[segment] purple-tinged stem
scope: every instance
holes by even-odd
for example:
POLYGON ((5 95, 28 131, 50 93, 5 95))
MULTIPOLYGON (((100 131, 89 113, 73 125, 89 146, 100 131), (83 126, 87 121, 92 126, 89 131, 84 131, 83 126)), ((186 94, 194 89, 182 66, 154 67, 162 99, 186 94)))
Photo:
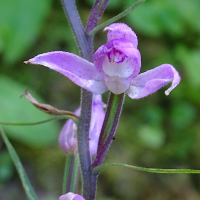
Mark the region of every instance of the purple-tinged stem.
MULTIPOLYGON (((81 89, 81 114, 78 123, 78 129, 77 133, 78 145, 79 155, 81 168, 82 180, 83 181, 82 186, 83 197, 87 200, 94 200, 95 196, 96 188, 96 185, 94 190, 93 187, 93 182, 91 179, 91 174, 90 169, 91 161, 89 149, 89 140, 88 142, 89 134, 91 117, 92 99, 92 93, 84 89, 81 89)), ((86 36, 85 32, 82 25, 74 0, 62 0, 63 5, 68 19, 73 31, 76 41, 78 45, 81 56, 91 62, 93 62, 93 51, 92 38, 86 36)))
POLYGON ((110 96, 108 101, 106 113, 105 117, 101 131, 99 140, 98 145, 97 154, 95 159, 92 164, 91 168, 93 168, 97 166, 102 164, 103 161, 111 143, 112 143, 117 126, 120 116, 124 100, 125 94, 116 95, 112 93, 110 93, 110 96))
POLYGON ((62 3, 68 20, 72 29, 73 33, 75 37, 76 42, 78 46, 79 50, 81 56, 91 62, 93 62, 93 49, 92 40, 91 38, 86 36, 78 11, 74 0, 62 0, 62 3))
POLYGON ((106 7, 109 1, 110 0, 96 0, 93 6, 89 19, 87 24, 86 33, 88 33, 97 26, 97 24, 99 20, 103 14, 106 7))
MULTIPOLYGON (((90 170, 91 163, 91 159, 89 149, 89 134, 91 117, 92 99, 92 93, 84 89, 81 89, 81 113, 80 117, 78 121, 78 129, 77 133, 78 147, 82 179, 82 188, 83 196, 85 200, 94 200, 96 192, 97 176, 92 174, 90 170)), ((73 31, 81 56, 91 62, 93 62, 93 37, 90 36, 85 32, 82 24, 75 4, 75 0, 62 0, 63 6, 69 22, 73 31)), ((96 25, 101 16, 102 15, 109 0, 96 0, 98 2, 93 10, 92 15, 89 20, 86 30, 91 30, 96 27, 96 25), (100 11, 95 11, 99 9, 98 5, 102 5, 100 11)))

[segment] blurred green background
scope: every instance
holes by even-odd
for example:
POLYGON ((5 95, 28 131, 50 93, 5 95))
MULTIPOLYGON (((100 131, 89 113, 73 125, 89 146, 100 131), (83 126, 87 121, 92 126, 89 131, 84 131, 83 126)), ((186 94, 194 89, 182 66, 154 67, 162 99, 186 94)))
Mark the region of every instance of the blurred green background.
MULTIPOLYGON (((180 84, 168 97, 164 95, 165 88, 152 95, 140 100, 133 100, 127 97, 125 101, 124 107, 116 135, 116 139, 113 143, 106 158, 106 162, 118 162, 145 167, 160 168, 185 168, 200 169, 200 50, 200 0, 147 0, 144 4, 120 21, 126 23, 136 32, 139 42, 139 47, 142 57, 142 72, 155 67, 164 63, 171 63, 179 72, 182 79, 180 84)), ((15 122, 31 122, 46 119, 50 116, 37 110, 24 98, 19 99, 26 89, 40 102, 50 104, 58 108, 73 111, 79 106, 80 88, 60 74, 40 66, 26 65, 22 63, 40 53, 57 50, 61 50, 79 54, 71 31, 62 8, 61 2, 57 0, 0 0, 0 121, 15 122)), ((29 127, 11 127, 3 126, 18 154, 23 164, 40 200, 57 200, 61 193, 63 172, 65 156, 59 147, 57 141, 60 130, 65 121, 60 121, 29 127)), ((100 173, 96 200, 175 200, 200 200, 200 175, 180 175, 153 174, 120 168, 109 168, 100 173)), ((1 137, 0 140, 0 199, 11 200, 23 200, 27 199, 18 176, 1 137)), ((100 22, 105 21, 127 8, 137 1, 129 0, 111 0, 100 22)), ((87 21, 94 0, 76 0, 77 4, 84 26, 87 21)), ((95 49, 106 42, 106 34, 101 31, 96 36, 94 41, 95 49)), ((107 101, 108 93, 104 93, 103 97, 105 103, 107 101)))

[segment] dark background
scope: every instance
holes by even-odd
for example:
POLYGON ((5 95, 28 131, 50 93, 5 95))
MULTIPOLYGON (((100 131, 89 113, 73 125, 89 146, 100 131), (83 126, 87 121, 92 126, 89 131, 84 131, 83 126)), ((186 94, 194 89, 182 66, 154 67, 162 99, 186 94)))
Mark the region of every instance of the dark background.
MULTIPOLYGON (((200 169, 200 64, 200 0, 147 0, 145 3, 124 18, 119 21, 128 24, 136 33, 139 41, 139 47, 142 57, 142 72, 155 67, 164 63, 170 63, 178 70, 182 79, 177 88, 168 96, 164 95, 165 88, 143 99, 133 100, 127 96, 115 139, 106 158, 106 162, 119 162, 143 167, 162 168, 181 168, 200 169)), ((50 104, 58 108, 73 111, 79 106, 80 88, 61 74, 40 66, 26 65, 22 62, 42 53, 57 50, 61 50, 79 54, 70 28, 62 8, 61 2, 57 0, 0 0, 0 121, 15 122, 33 122, 49 118, 49 116, 38 111, 24 98, 19 98, 27 88, 39 102, 50 104)), ((57 140, 61 128, 65 121, 59 121, 31 127, 2 126, 16 150, 23 164, 40 200, 57 200, 61 193, 65 156, 59 147, 57 140)), ((180 174, 152 174, 124 168, 107 168, 100 174, 97 193, 97 200, 190 200, 200 200, 200 175, 180 174)), ((0 137, 0 199, 11 200, 20 200, 27 199, 19 178, 4 144, 0 137)), ((105 21, 132 5, 136 1, 130 0, 111 0, 100 22, 105 21)), ((76 0, 78 9, 85 26, 94 0, 76 0)), ((106 34, 101 29, 96 36, 94 42, 95 50, 101 45, 106 43, 106 34)), ((104 102, 107 101, 108 92, 103 95, 104 102)))

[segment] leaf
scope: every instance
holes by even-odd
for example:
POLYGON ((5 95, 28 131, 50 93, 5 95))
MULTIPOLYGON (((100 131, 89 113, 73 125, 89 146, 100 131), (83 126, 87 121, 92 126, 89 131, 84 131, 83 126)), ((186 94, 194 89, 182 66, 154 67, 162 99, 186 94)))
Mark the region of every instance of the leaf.
POLYGON ((13 175, 14 169, 12 161, 8 152, 7 151, 3 151, 3 149, 0 154, 0 181, 1 183, 5 181, 5 182, 9 180, 13 175))
POLYGON ((0 3, 0 51, 3 51, 3 55, 6 62, 12 63, 21 57, 33 43, 38 35, 41 29, 45 19, 50 9, 51 4, 51 0, 13 0, 15 1, 9 0, 1 0, 0 3))
POLYGON ((185 173, 190 174, 188 173, 199 174, 200 172, 200 170, 186 169, 167 169, 151 168, 147 168, 135 166, 125 164, 121 163, 107 163, 109 164, 104 164, 96 167, 92 169, 92 173, 96 175, 100 173, 104 168, 112 166, 119 167, 126 167, 141 171, 143 171, 153 173, 168 173, 166 174, 176 173, 174 174, 183 173, 181 174, 185 173))
POLYGON ((8 139, 6 135, 3 131, 4 130, 0 129, 1 134, 5 143, 7 147, 11 157, 13 161, 19 175, 24 188, 26 193, 29 200, 36 200, 38 199, 31 185, 24 169, 16 152, 8 139))
MULTIPOLYGON (((179 37, 185 35, 183 34, 188 34, 188 28, 199 32, 200 28, 199 23, 199 13, 200 5, 199 0, 175 0, 177 1, 171 0, 164 1, 156 0, 148 0, 141 6, 133 12, 127 15, 127 20, 138 30, 143 34, 149 36, 156 37, 167 34, 172 36, 179 37)), ((133 0, 128 0, 124 2, 125 7, 130 6, 133 0)))
MULTIPOLYGON (((4 76, 0 76, 0 122, 26 123, 40 121, 41 121, 50 117, 48 115, 38 110, 28 101, 24 98, 20 98, 20 95, 28 88, 4 76)), ((5 130, 9 136, 27 145, 34 147, 42 146, 51 144, 52 142, 57 141, 57 136, 60 130, 57 122, 53 122, 44 124, 36 126, 23 127, 15 126, 5 126, 5 130)), ((40 102, 44 102, 33 92, 32 93, 40 102)))

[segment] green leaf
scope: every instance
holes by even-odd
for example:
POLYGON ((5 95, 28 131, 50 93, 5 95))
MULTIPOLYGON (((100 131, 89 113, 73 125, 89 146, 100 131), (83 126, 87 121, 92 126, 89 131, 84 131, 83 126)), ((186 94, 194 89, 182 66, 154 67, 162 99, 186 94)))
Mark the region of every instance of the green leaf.
POLYGON ((10 63, 15 61, 21 57, 33 43, 38 35, 41 29, 45 19, 50 9, 51 4, 51 0, 11 0, 1 0, 0 3, 0 51, 3 51, 3 55, 5 60, 10 63))
POLYGON ((125 164, 121 163, 108 163, 110 164, 105 164, 98 166, 94 168, 93 167, 92 173, 95 174, 99 174, 104 168, 112 166, 119 167, 126 167, 134 169, 139 171, 143 171, 153 173, 168 173, 166 174, 174 173, 176 174, 181 173, 185 173, 190 174, 188 173, 199 174, 200 172, 200 170, 186 169, 165 169, 151 168, 147 168, 135 166, 125 164))
POLYGON ((1 151, 0 156, 0 182, 7 181, 12 177, 14 170, 13 164, 9 154, 7 151, 1 151))
POLYGON ((124 17, 135 9, 145 1, 146 0, 138 0, 138 1, 127 9, 115 16, 111 18, 105 22, 101 24, 92 30, 89 34, 90 36, 94 36, 96 33, 97 32, 101 29, 111 24, 124 17))
MULTIPOLYGON (((142 6, 137 9, 129 15, 127 15, 127 19, 129 22, 131 24, 144 35, 156 37, 167 34, 173 36, 178 37, 188 33, 188 28, 199 32, 200 28, 199 23, 199 13, 200 5, 199 0, 175 0, 177 1, 171 0, 164 1, 156 0, 149 0, 142 6)), ((129 6, 132 2, 132 0, 128 0, 124 2, 124 6, 129 6)))
POLYGON ((19 175, 24 189, 25 189, 25 191, 29 200, 36 200, 38 199, 31 185, 24 169, 16 152, 11 144, 8 139, 6 135, 3 131, 4 130, 0 129, 1 134, 5 143, 7 147, 11 157, 13 161, 19 175))
MULTIPOLYGON (((20 95, 23 94, 27 87, 20 84, 4 76, 0 76, 0 122, 26 123, 41 121, 50 117, 46 114, 38 110, 25 98, 20 98, 20 95)), ((57 122, 53 122, 44 124, 36 126, 23 127, 15 126, 6 126, 4 128, 9 136, 27 145, 34 147, 42 146, 51 144, 53 142, 57 141, 57 136, 60 131, 60 129, 57 122)), ((30 89, 31 93, 41 102, 45 102, 37 95, 30 89)))

